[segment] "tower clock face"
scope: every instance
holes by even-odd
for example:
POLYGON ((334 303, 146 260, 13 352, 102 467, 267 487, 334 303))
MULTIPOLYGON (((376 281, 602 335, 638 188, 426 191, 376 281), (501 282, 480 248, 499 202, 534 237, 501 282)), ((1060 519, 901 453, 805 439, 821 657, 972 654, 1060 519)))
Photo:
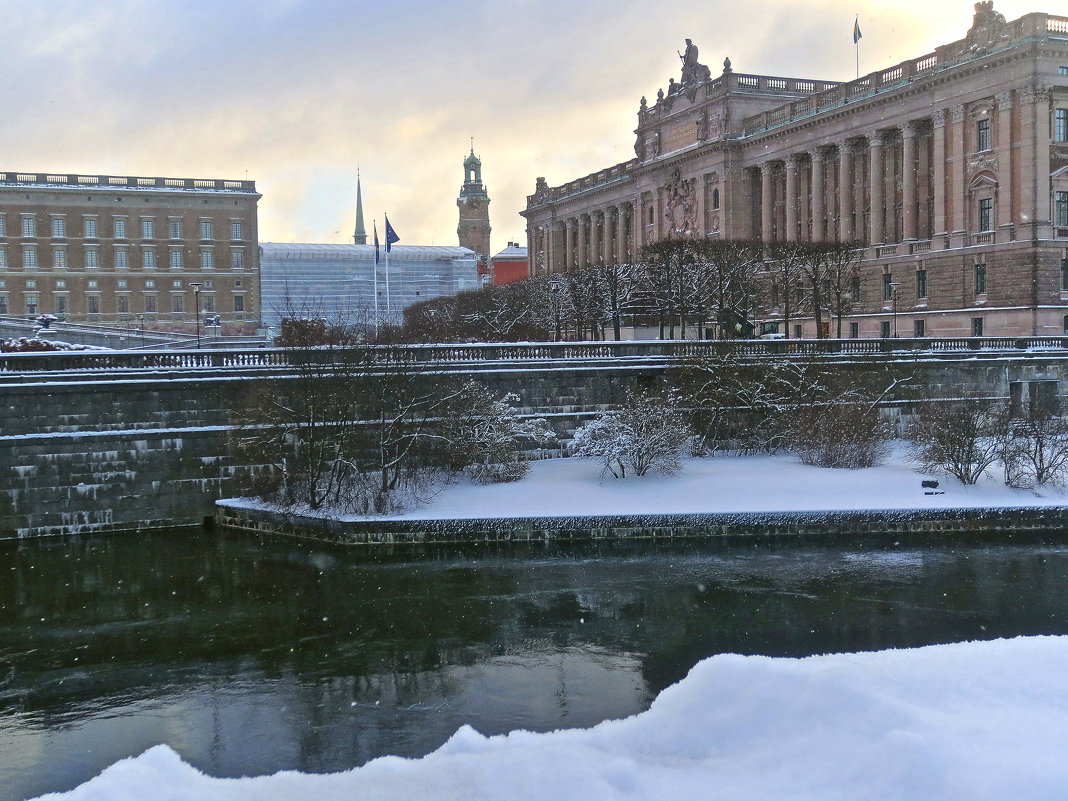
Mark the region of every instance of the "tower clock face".
POLYGON ((472 210, 478 210, 481 206, 481 202, 477 199, 469 199, 467 202, 468 208, 472 210))

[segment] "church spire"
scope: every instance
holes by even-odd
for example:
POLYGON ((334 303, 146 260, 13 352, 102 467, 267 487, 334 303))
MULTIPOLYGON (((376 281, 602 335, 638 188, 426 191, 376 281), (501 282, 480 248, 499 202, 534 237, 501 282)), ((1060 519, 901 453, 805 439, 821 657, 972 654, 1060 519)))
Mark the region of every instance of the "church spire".
POLYGON ((354 243, 358 245, 363 245, 367 244, 367 234, 364 222, 362 196, 359 168, 357 168, 357 190, 356 213, 356 221, 354 235, 354 243))

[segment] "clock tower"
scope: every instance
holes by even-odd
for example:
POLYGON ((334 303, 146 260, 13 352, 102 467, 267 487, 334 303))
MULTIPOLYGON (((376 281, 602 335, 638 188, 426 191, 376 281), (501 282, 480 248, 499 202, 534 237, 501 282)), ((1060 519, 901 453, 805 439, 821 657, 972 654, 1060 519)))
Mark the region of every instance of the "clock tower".
POLYGON ((458 235, 459 245, 473 250, 477 255, 480 262, 487 262, 490 254, 490 228, 488 208, 490 201, 481 177, 481 160, 473 153, 473 142, 470 154, 464 161, 465 178, 457 202, 459 212, 458 235))

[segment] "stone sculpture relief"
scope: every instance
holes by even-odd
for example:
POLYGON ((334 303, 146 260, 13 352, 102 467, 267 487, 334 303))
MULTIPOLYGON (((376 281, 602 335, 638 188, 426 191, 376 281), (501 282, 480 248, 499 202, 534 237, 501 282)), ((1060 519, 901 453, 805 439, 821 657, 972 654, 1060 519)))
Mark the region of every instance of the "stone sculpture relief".
POLYGON ((693 179, 682 179, 678 170, 675 170, 667 184, 663 187, 664 207, 664 219, 667 226, 669 236, 692 236, 696 227, 696 199, 693 179))

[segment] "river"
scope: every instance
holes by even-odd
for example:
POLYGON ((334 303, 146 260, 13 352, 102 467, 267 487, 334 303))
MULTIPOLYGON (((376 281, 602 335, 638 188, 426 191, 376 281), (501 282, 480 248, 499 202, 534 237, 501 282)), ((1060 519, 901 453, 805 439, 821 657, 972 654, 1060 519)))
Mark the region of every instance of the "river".
POLYGON ((342 771, 384 754, 418 757, 435 749, 465 722, 486 734, 582 726, 638 712, 702 658, 724 652, 798 656, 1030 634, 1068 634, 1068 538, 861 540, 848 543, 790 538, 694 543, 537 546, 356 552, 217 534, 178 532, 0 545, 0 801, 16 801, 77 786, 117 760, 166 742, 191 764, 214 776, 258 775, 283 770, 342 771))

